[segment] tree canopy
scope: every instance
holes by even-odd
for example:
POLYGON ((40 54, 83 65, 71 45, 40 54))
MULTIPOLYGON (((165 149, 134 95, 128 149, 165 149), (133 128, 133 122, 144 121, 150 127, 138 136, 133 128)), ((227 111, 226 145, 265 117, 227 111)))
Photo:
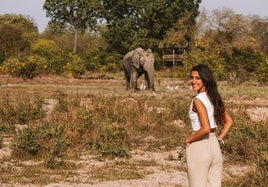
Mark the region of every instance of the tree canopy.
POLYGON ((23 15, 9 14, 3 14, 5 15, 0 15, 0 58, 3 59, 9 56, 15 55, 25 50, 30 47, 30 43, 31 43, 37 39, 38 35, 38 30, 32 19, 23 15))
MULTIPOLYGON (((236 14, 233 10, 226 8, 216 9, 210 15, 205 12, 202 12, 200 18, 201 22, 199 26, 200 31, 195 44, 196 48, 191 50, 191 57, 187 60, 197 63, 207 63, 212 68, 219 79, 228 81, 232 85, 238 85, 250 79, 255 75, 258 80, 263 80, 263 77, 267 77, 265 72, 267 69, 267 63, 262 47, 254 35, 259 32, 256 28, 252 21, 246 17, 240 14, 236 14), (254 72, 258 72, 258 74, 254 74, 254 72)), ((260 24, 259 30, 263 30, 264 24, 260 24)), ((260 35, 256 34, 264 40, 265 40, 264 34, 260 35)))
POLYGON ((46 0, 43 6, 43 7, 46 11, 47 16, 51 18, 51 24, 53 24, 55 29, 56 28, 61 29, 68 27, 69 27, 74 30, 75 35, 74 42, 74 47, 73 52, 75 53, 76 52, 77 42, 77 33, 78 31, 83 32, 88 29, 91 30, 95 30, 97 26, 98 20, 100 17, 99 11, 101 10, 100 1, 96 0, 46 0))
MULTIPOLYGON (((199 13, 198 11, 200 0, 145 0, 141 1, 135 0, 128 1, 124 0, 103 0, 104 17, 106 20, 108 29, 103 34, 110 46, 120 52, 123 53, 138 46, 146 48, 156 48, 165 37, 168 31, 173 29, 174 30, 179 31, 180 29, 177 24, 178 20, 184 17, 188 12, 188 18, 187 22, 189 28, 195 24, 195 19, 199 13)), ((190 39, 188 36, 188 42, 190 39)))
MULTIPOLYGON (((88 29, 91 30, 96 30, 98 23, 103 19, 106 25, 106 29, 102 30, 102 34, 108 43, 110 48, 122 54, 138 46, 146 48, 157 48, 158 46, 167 35, 168 31, 176 32, 179 31, 184 32, 189 34, 183 33, 181 39, 187 43, 192 39, 188 31, 195 25, 195 19, 199 13, 198 9, 201 0, 145 0, 141 1, 135 0, 46 0, 43 6, 51 20, 50 24, 54 24, 54 28, 62 29, 63 28, 70 27, 75 31, 74 48, 74 52, 76 51, 77 31, 83 32, 88 29), (184 21, 189 29, 181 28, 181 25, 177 24, 179 20, 185 17, 187 14, 187 20, 184 21)), ((171 44, 169 41, 167 45, 171 44)))
POLYGON ((156 56, 155 67, 162 67, 161 54, 162 50, 158 48, 178 48, 183 47, 183 65, 179 76, 183 77, 195 63, 201 63, 209 65, 219 80, 226 80, 234 86, 253 78, 261 83, 268 83, 267 48, 267 19, 262 19, 256 15, 251 17, 237 14, 230 9, 216 9, 210 14, 203 12, 199 13, 198 8, 201 0, 146 0, 142 1, 134 0, 56 0, 46 0, 44 6, 51 20, 45 32, 40 35, 33 20, 26 16, 11 14, 0 15, 0 70, 18 76, 33 78, 39 74, 58 74, 71 75, 77 77, 88 71, 103 71, 116 72, 120 70, 123 56, 126 52, 136 47, 151 48, 156 56))

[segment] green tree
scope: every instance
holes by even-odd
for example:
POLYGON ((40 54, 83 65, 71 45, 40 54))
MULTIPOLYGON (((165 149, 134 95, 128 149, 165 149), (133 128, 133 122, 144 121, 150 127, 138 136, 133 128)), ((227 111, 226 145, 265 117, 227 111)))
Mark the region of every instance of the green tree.
POLYGON ((86 56, 86 62, 85 66, 87 70, 92 71, 100 71, 117 72, 120 70, 122 70, 122 62, 123 56, 115 52, 112 52, 102 48, 96 48, 88 51, 88 53, 86 56))
POLYGON ((85 69, 84 64, 86 63, 83 63, 81 57, 76 54, 69 53, 66 58, 67 62, 66 66, 64 67, 65 71, 65 74, 69 76, 71 76, 77 78, 85 73, 85 69))
POLYGON ((36 40, 38 36, 38 30, 33 20, 32 20, 28 17, 22 15, 10 14, 3 14, 5 15, 0 15, 0 55, 2 60, 1 61, 10 56, 12 56, 25 51, 30 48, 30 44, 36 40))
POLYGON ((64 62, 64 54, 63 52, 55 42, 51 40, 41 39, 40 39, 31 45, 31 50, 34 54, 44 58, 46 59, 46 62, 44 66, 43 67, 43 72, 41 73, 48 74, 61 74, 63 71, 63 67, 64 67, 66 63, 62 63, 64 62))
POLYGON ((31 17, 20 14, 3 14, 5 15, 0 15, 0 24, 5 24, 15 26, 23 30, 23 38, 25 38, 25 40, 33 41, 37 39, 39 34, 38 33, 38 29, 34 21, 31 17))
POLYGON ((105 11, 103 13, 107 23, 107 30, 103 34, 112 49, 114 49, 123 54, 129 50, 139 46, 145 48, 156 48, 164 38, 167 32, 172 29, 179 30, 177 23, 187 12, 192 13, 187 24, 192 25, 195 23, 195 19, 199 14, 198 10, 201 0, 145 0, 141 1, 135 0, 128 1, 124 0, 103 0, 103 6, 105 11))
POLYGON ((46 0, 43 7, 46 11, 46 15, 51 18, 50 24, 52 24, 56 30, 61 30, 65 28, 69 28, 74 31, 74 39, 73 52, 76 53, 77 47, 77 40, 78 32, 84 33, 87 29, 92 31, 97 28, 98 20, 100 17, 99 13, 101 8, 100 1, 96 0, 46 0))
MULTIPOLYGON (((78 51, 80 55, 86 54, 89 50, 96 48, 103 47, 101 48, 106 48, 107 44, 104 38, 97 32, 91 33, 87 33, 87 32, 83 34, 79 33, 78 34, 77 38, 79 42, 78 44, 77 42, 77 53, 78 51)), ((72 52, 73 40, 73 35, 74 34, 69 31, 61 32, 56 32, 56 33, 51 30, 50 27, 46 27, 48 28, 42 33, 40 37, 47 40, 51 40, 54 41, 61 50, 67 52, 72 52)))

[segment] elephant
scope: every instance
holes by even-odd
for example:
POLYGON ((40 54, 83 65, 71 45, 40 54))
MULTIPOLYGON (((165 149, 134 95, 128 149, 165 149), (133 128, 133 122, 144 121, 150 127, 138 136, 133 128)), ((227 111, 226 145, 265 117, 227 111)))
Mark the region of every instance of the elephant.
POLYGON ((129 52, 124 56, 123 61, 123 67, 125 75, 126 83, 126 89, 129 90, 129 89, 138 90, 137 81, 140 76, 144 74, 145 76, 145 89, 153 90, 154 91, 155 90, 154 85, 154 65, 155 59, 152 50, 150 49, 145 50, 139 47, 129 52))

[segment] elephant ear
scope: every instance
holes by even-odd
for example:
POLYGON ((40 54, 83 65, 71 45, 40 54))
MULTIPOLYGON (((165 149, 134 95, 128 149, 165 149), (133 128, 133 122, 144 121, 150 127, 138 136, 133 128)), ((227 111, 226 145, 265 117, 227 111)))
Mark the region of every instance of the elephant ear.
POLYGON ((140 54, 136 51, 134 51, 132 57, 132 62, 134 67, 138 69, 139 69, 140 63, 140 54))

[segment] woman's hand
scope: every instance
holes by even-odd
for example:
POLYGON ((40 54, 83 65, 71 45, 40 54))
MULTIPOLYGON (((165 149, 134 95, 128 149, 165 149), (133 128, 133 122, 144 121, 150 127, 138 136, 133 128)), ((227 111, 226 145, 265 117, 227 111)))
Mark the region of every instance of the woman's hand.
POLYGON ((190 140, 189 142, 188 137, 185 142, 186 143, 186 147, 189 147, 190 145, 190 140))

